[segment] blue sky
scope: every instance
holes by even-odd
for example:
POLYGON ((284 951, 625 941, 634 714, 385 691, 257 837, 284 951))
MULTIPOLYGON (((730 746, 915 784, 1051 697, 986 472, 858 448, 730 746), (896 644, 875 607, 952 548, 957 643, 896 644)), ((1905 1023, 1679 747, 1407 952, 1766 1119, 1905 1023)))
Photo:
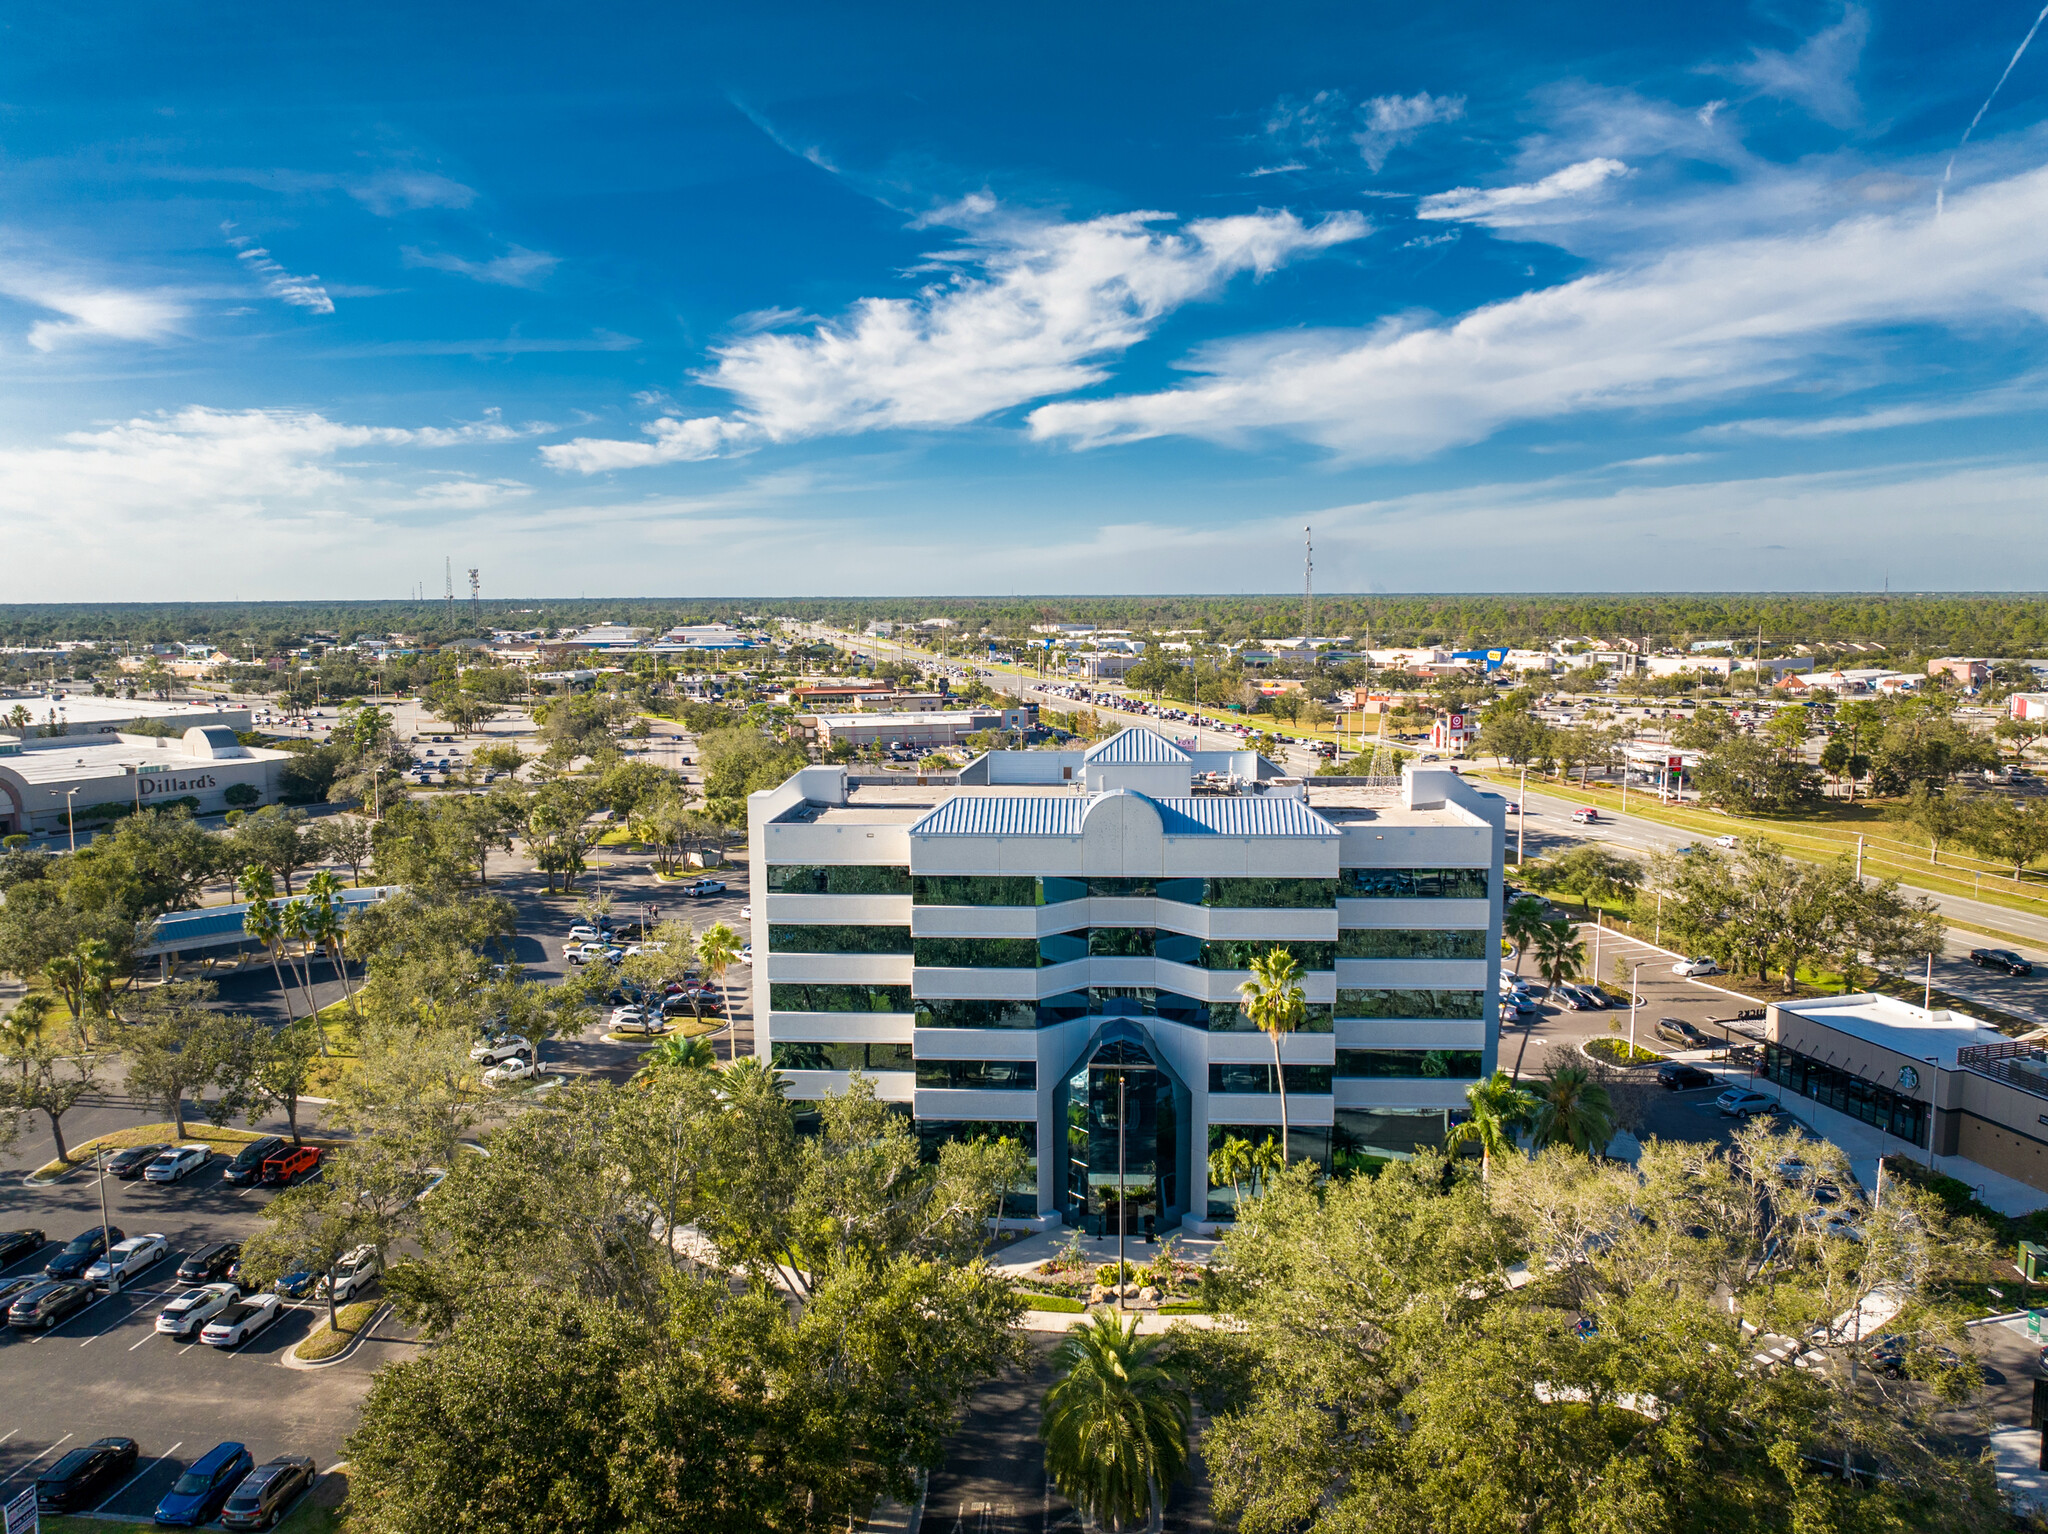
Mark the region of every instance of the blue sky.
POLYGON ((1314 524, 1320 590, 2048 589, 2048 36, 2012 63, 2039 5, 1642 5, 1040 5, 990 21, 941 5, 178 7, 13 5, 0 21, 0 541, 10 600, 391 597, 474 564, 490 595, 1246 591, 1298 587, 1302 528, 1314 524))

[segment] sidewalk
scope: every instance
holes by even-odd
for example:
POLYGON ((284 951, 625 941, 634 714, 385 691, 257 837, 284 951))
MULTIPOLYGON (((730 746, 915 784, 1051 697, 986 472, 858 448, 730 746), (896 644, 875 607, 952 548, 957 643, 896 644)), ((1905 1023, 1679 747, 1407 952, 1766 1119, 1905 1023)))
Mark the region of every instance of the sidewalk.
MULTIPOLYGON (((994 1265, 997 1272, 1016 1277, 1028 1276, 1035 1267, 1066 1249, 1073 1232, 1065 1226, 1056 1226, 1001 1249, 1000 1258, 994 1265)), ((1210 1262, 1221 1243, 1214 1237, 1184 1237, 1179 1230, 1163 1233, 1172 1240, 1177 1258, 1202 1265, 1210 1262)), ((1113 1263, 1117 1257, 1117 1239, 1113 1234, 1102 1239, 1083 1234, 1078 1245, 1090 1264, 1113 1263)), ((1159 1254, 1160 1242, 1146 1242, 1141 1235, 1125 1236, 1124 1259, 1139 1268, 1150 1262, 1159 1254)))

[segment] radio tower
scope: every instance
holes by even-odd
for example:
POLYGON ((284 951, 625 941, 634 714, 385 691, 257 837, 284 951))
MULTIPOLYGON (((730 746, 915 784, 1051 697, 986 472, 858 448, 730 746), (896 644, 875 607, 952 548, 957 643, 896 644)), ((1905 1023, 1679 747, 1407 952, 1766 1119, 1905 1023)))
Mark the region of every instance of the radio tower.
POLYGON ((479 569, 472 567, 467 572, 469 581, 472 619, 473 623, 480 623, 480 607, 479 594, 480 590, 479 569))
POLYGON ((444 590, 447 620, 452 624, 453 618, 453 607, 454 595, 452 581, 452 560, 444 555, 444 590))
POLYGON ((1316 654, 1313 644, 1313 561, 1312 526, 1305 526, 1304 596, 1303 636, 1313 658, 1316 654))

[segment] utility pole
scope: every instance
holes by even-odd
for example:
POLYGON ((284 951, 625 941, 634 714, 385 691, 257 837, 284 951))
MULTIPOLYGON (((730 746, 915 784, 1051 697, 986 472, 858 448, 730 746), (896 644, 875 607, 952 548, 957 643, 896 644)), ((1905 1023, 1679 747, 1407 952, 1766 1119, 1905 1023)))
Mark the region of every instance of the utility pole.
POLYGON ((1520 785, 1517 803, 1517 864, 1518 870, 1524 860, 1526 815, 1526 793, 1527 763, 1522 765, 1520 785))
POLYGON ((452 559, 444 555, 444 585, 446 612, 447 619, 452 626, 453 614, 454 593, 452 581, 452 559))
POLYGON ((1304 563, 1304 622, 1303 637, 1308 646, 1312 662, 1317 656, 1313 639, 1313 559, 1312 526, 1305 526, 1304 531, 1305 558, 1304 563))
POLYGON ((471 566, 468 570, 472 619, 473 623, 480 623, 480 609, 479 594, 480 590, 479 569, 471 566))

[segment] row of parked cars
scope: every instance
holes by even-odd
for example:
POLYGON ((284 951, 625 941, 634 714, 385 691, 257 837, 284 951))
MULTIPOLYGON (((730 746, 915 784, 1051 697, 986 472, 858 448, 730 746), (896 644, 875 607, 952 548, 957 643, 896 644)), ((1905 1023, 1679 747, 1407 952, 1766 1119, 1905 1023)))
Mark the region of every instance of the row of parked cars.
MULTIPOLYGON (((193 1462, 176 1480, 154 1509, 154 1522, 161 1526, 197 1527, 217 1519, 231 1530, 263 1530, 273 1527, 298 1498, 311 1488, 319 1473, 312 1457, 282 1454, 258 1466, 245 1444, 223 1441, 193 1462)), ((36 1480, 36 1503, 40 1512, 60 1513, 90 1507, 135 1476, 139 1447, 132 1438, 109 1436, 68 1452, 36 1480)))
MULTIPOLYGON (((231 1184, 285 1187, 311 1178, 319 1169, 323 1153, 319 1146, 291 1145, 281 1137, 267 1136, 243 1146, 224 1170, 224 1179, 231 1184)), ((213 1147, 200 1141, 181 1145, 157 1143, 125 1148, 106 1158, 106 1171, 119 1179, 176 1184, 214 1160, 213 1147)))

